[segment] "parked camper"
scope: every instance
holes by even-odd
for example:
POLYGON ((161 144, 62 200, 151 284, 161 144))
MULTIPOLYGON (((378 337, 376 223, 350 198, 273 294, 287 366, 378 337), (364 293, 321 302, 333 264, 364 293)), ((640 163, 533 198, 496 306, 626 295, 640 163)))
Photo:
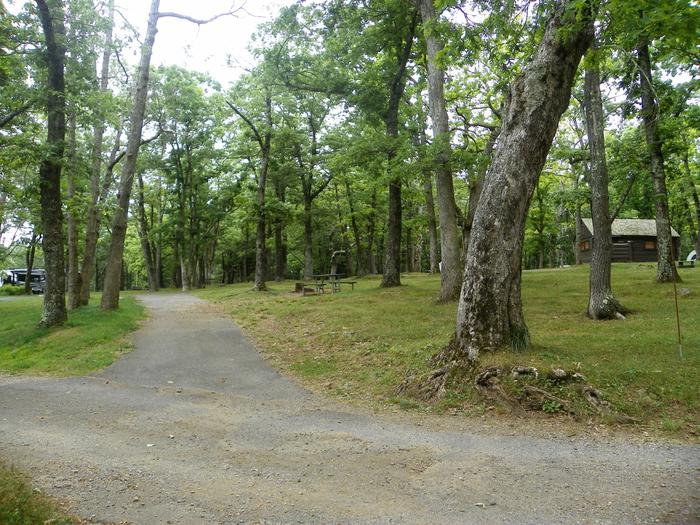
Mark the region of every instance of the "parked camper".
MULTIPOLYGON (((0 286, 7 285, 24 286, 27 278, 27 269, 14 268, 0 271, 0 286)), ((44 293, 46 276, 46 273, 44 269, 35 269, 31 271, 30 280, 31 293, 40 294, 44 293)))

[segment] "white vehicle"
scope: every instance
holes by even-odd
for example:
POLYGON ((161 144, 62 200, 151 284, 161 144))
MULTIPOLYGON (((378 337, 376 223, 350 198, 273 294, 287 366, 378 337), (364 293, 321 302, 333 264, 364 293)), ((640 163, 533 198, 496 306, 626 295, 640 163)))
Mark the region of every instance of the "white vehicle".
POLYGON ((692 250, 688 255, 686 259, 688 261, 694 261, 697 259, 697 255, 695 250, 692 250))

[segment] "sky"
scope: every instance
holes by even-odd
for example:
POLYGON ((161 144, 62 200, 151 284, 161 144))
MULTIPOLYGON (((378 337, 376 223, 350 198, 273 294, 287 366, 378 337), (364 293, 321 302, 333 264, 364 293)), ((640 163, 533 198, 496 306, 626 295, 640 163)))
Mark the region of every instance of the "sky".
MULTIPOLYGON (((158 30, 152 60, 153 66, 176 64, 193 70, 208 73, 225 87, 253 63, 247 48, 251 35, 259 24, 273 19, 281 7, 292 4, 293 0, 186 0, 160 0, 160 12, 176 12, 199 19, 207 19, 222 12, 235 11, 236 15, 224 17, 205 25, 200 26, 183 20, 172 18, 159 19, 158 30)), ((142 36, 145 31, 151 0, 115 0, 116 8, 130 24, 139 30, 142 36)), ((25 0, 6 0, 5 3, 12 14, 18 12, 25 0)), ((132 66, 138 63, 140 49, 134 51, 134 56, 124 57, 132 66)), ((122 21, 118 19, 116 25, 122 25, 122 21)))
MULTIPOLYGON (((198 71, 208 73, 225 86, 242 74, 243 68, 252 66, 252 59, 247 50, 250 37, 260 23, 272 20, 282 6, 290 5, 294 0, 198 0, 194 3, 190 0, 161 0, 160 12, 176 12, 200 19, 207 19, 217 14, 232 10, 236 11, 236 15, 224 17, 206 25, 198 26, 190 22, 173 18, 161 18, 158 24, 158 32, 152 58, 152 65, 175 64, 198 71)), ((150 0, 116 0, 116 5, 126 18, 144 33, 150 4, 150 0)), ((138 58, 133 56, 132 62, 136 63, 138 58)))

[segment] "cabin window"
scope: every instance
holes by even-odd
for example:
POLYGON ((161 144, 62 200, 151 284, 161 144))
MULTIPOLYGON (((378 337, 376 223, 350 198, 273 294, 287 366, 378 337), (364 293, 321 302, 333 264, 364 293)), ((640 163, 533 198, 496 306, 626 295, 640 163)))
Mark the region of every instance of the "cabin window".
POLYGON ((656 241, 644 241, 644 249, 647 250, 655 250, 656 248, 656 241))
POLYGON ((582 251, 586 251, 590 250, 590 241, 581 241, 580 244, 580 250, 582 251))

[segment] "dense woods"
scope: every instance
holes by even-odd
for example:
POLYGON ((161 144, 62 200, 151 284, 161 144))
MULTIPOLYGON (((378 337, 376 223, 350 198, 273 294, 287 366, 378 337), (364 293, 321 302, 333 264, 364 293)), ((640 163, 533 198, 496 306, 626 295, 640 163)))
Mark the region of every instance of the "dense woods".
POLYGON ((247 281, 262 293, 268 280, 303 279, 330 270, 332 256, 347 277, 381 273, 381 287, 400 286, 402 272, 442 272, 435 301, 454 302, 458 318, 452 350, 472 358, 493 347, 527 347, 529 337, 520 297, 521 270, 579 264, 581 250, 593 250, 588 314, 597 319, 621 317, 627 311, 615 297, 610 279, 610 221, 615 218, 656 219, 659 282, 679 279, 673 262, 700 248, 700 109, 698 105, 700 8, 681 0, 553 0, 498 2, 478 0, 348 0, 289 2, 272 21, 260 25, 250 46, 257 63, 227 87, 205 74, 174 65, 150 65, 159 19, 172 16, 208 28, 196 13, 163 12, 157 0, 151 2, 146 35, 138 35, 120 16, 113 0, 35 0, 11 11, 0 1, 0 235, 0 268, 35 266, 48 270, 42 325, 65 323, 67 310, 87 305, 91 291, 100 290, 103 309, 117 309, 120 289, 196 288, 247 281), (581 241, 581 218, 591 218, 601 241, 591 246, 581 241), (681 235, 681 253, 672 253, 671 226, 681 235))

